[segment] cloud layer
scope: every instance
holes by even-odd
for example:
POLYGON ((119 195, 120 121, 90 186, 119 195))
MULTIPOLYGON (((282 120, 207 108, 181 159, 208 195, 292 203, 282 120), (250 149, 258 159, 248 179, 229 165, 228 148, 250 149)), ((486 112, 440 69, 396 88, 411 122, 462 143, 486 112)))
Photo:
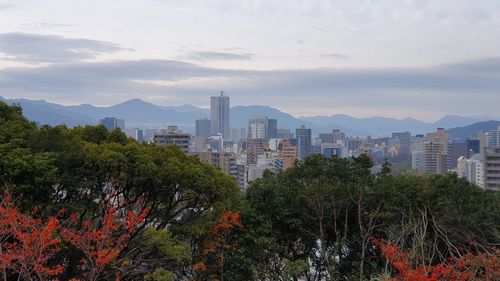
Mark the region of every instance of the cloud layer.
POLYGON ((98 54, 111 53, 123 50, 119 45, 109 42, 86 39, 74 39, 53 35, 45 35, 26 33, 12 32, 14 33, 0 33, 0 52, 9 59, 29 63, 50 63, 69 62, 95 58, 98 54))
MULTIPOLYGON (((331 108, 331 114, 337 113, 338 108, 383 109, 382 115, 391 115, 391 111, 400 112, 407 109, 411 111, 451 113, 464 115, 497 114, 500 101, 500 58, 485 58, 483 59, 423 68, 384 68, 306 69, 265 71, 213 68, 179 61, 159 60, 144 60, 101 62, 79 62, 32 67, 11 68, 0 70, 0 93, 7 97, 43 98, 64 103, 79 103, 110 104, 137 97, 166 103, 206 105, 209 96, 224 88, 232 98, 233 104, 261 104, 272 105, 284 108, 297 108, 314 116, 317 108, 331 108)), ((356 115, 355 112, 343 112, 356 115)))

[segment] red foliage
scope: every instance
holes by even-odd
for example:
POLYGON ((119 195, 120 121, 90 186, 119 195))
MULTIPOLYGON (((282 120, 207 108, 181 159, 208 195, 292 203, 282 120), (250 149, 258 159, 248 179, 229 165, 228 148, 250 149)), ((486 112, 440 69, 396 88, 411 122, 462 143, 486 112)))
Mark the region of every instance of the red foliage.
MULTIPOLYGON (((21 213, 14 206, 11 199, 8 195, 4 195, 0 208, 0 268, 1 274, 12 274, 21 276, 24 280, 55 280, 64 270, 63 265, 48 265, 58 252, 65 246, 71 245, 82 252, 84 257, 81 261, 81 269, 84 275, 82 280, 96 280, 103 271, 120 253, 126 246, 132 234, 141 223, 143 223, 149 210, 145 209, 137 215, 130 211, 125 216, 121 216, 118 210, 108 203, 102 219, 95 221, 87 220, 78 225, 75 213, 70 215, 70 220, 66 223, 60 223, 58 217, 67 211, 62 209, 57 216, 48 218, 44 220, 35 218, 21 213)), ((34 210, 33 215, 38 211, 34 210)))
POLYGON ((81 262, 81 267, 85 274, 85 280, 95 280, 112 261, 117 258, 121 251, 126 247, 131 235, 138 225, 144 222, 148 210, 143 210, 138 216, 131 211, 124 217, 119 217, 119 211, 110 204, 108 204, 103 218, 99 221, 84 220, 81 228, 75 228, 76 220, 73 215, 71 220, 73 225, 61 229, 60 233, 63 239, 78 249, 82 251, 84 257, 81 262))
POLYGON ((11 199, 8 195, 4 195, 0 208, 0 269, 5 270, 20 275, 23 279, 30 280, 47 280, 60 274, 64 270, 61 265, 50 266, 48 263, 60 249, 61 240, 57 236, 57 230, 59 226, 59 220, 54 217, 50 217, 46 220, 36 219, 25 215, 21 213, 14 207, 11 199))
POLYGON ((238 245, 231 241, 231 235, 236 230, 244 229, 240 218, 240 213, 238 212, 226 211, 212 228, 210 232, 209 240, 204 245, 202 252, 202 261, 197 262, 193 267, 196 272, 211 275, 211 278, 215 278, 214 275, 223 274, 225 256, 230 250, 235 249, 238 245))
POLYGON ((397 273, 391 280, 396 281, 430 281, 453 280, 461 281, 470 280, 490 280, 492 281, 500 279, 500 250, 493 248, 491 252, 483 252, 476 254, 468 253, 458 258, 450 258, 448 262, 444 263, 440 263, 433 265, 425 265, 419 264, 416 257, 412 258, 409 253, 400 251, 398 247, 383 240, 372 239, 373 243, 380 248, 383 257, 388 260, 397 273))

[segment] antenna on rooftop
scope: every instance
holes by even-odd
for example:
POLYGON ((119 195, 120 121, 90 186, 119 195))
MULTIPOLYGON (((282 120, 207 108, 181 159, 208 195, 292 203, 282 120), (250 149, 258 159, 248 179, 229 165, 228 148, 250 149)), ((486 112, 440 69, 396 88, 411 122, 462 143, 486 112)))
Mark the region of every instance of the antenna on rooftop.
POLYGON ((220 92, 221 96, 224 96, 225 92, 226 91, 222 90, 220 92))

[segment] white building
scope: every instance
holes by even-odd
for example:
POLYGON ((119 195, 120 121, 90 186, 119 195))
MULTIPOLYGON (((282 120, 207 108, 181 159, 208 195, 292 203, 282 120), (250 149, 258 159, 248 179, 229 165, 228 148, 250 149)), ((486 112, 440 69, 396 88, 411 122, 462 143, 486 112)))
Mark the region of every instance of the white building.
POLYGON ((414 170, 421 171, 423 170, 424 160, 424 139, 420 137, 416 137, 411 144, 411 148, 412 168, 414 170))
POLYGON ((483 157, 479 154, 474 154, 469 160, 462 156, 458 158, 457 165, 457 173, 459 177, 466 178, 472 183, 480 187, 484 187, 484 173, 485 169, 483 157))

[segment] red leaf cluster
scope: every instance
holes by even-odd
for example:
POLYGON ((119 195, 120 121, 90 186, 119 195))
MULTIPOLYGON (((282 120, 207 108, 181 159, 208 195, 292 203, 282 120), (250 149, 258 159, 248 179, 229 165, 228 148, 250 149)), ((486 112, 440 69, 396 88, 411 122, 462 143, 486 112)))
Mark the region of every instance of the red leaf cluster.
POLYGON ((388 260, 390 264, 398 273, 390 280, 395 281, 430 281, 453 280, 461 281, 470 280, 486 280, 490 281, 500 280, 500 250, 494 248, 489 252, 481 252, 476 254, 468 253, 457 258, 450 258, 448 262, 429 265, 418 263, 417 257, 413 257, 408 253, 402 251, 395 245, 383 240, 373 239, 372 242, 381 250, 382 256, 388 260))
MULTIPOLYGON (((81 261, 81 270, 84 275, 82 280, 95 280, 112 261, 117 258, 120 253, 126 246, 132 234, 139 225, 143 223, 149 210, 145 209, 137 215, 130 211, 125 216, 121 216, 119 210, 108 203, 102 219, 98 220, 86 220, 79 225, 76 214, 71 214, 69 221, 61 223, 60 216, 66 213, 65 209, 59 211, 57 215, 45 219, 37 218, 21 213, 14 205, 10 196, 5 194, 0 205, 0 274, 11 274, 19 276, 26 280, 57 280, 57 276, 65 270, 62 265, 53 264, 56 256, 63 248, 70 245, 83 253, 84 257, 81 261)), ((32 215, 36 214, 38 210, 33 210, 32 215)))

